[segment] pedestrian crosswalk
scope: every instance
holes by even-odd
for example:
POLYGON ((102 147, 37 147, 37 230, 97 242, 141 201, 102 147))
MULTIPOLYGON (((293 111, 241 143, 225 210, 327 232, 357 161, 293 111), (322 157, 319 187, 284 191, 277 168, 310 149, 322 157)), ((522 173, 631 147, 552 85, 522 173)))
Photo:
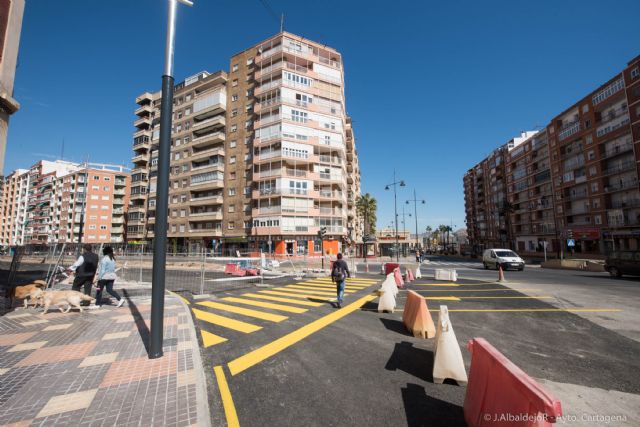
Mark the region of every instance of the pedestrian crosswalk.
MULTIPOLYGON (((326 306, 327 302, 336 300, 336 287, 330 278, 313 278, 307 280, 266 289, 242 293, 238 295, 224 297, 219 299, 196 302, 192 308, 194 315, 198 321, 204 348, 226 342, 233 337, 234 333, 250 334, 261 330, 270 324, 285 322, 293 316, 304 313, 317 307, 326 306)), ((344 293, 348 296, 378 284, 379 280, 363 278, 347 278, 344 293)))
POLYGON ((420 268, 463 268, 478 269, 483 268, 483 264, 480 262, 475 262, 453 261, 430 261, 422 264, 420 268))

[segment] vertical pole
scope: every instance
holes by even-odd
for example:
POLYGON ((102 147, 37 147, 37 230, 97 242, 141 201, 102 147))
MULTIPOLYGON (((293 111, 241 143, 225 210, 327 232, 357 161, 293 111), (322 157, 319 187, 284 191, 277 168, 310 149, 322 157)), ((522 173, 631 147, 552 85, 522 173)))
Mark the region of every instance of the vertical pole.
POLYGON ((414 210, 415 220, 416 240, 416 252, 418 249, 419 244, 418 237, 418 228, 417 209, 417 200, 415 188, 414 189, 414 210))
POLYGON ((157 185, 156 200, 156 220, 154 232, 154 245, 152 279, 151 323, 150 329, 149 359, 155 359, 163 356, 163 327, 166 257, 167 243, 167 223, 170 151, 174 81, 172 74, 173 70, 173 62, 175 27, 175 19, 177 4, 176 0, 169 0, 167 35, 165 56, 165 67, 162 79, 162 94, 157 185))
POLYGON ((394 202, 395 224, 395 238, 396 246, 396 260, 398 264, 399 262, 399 255, 398 222, 397 204, 396 183, 396 179, 395 168, 394 171, 394 177, 393 181, 394 193, 394 202))
POLYGON ((201 274, 201 278, 200 295, 203 295, 204 293, 205 274, 206 256, 206 248, 203 247, 202 252, 203 257, 202 258, 201 274))

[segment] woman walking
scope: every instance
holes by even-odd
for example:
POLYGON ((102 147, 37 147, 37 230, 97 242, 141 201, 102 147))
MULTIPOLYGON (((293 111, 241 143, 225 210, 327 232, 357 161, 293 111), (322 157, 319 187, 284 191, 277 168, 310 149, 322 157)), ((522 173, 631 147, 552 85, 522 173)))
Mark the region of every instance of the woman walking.
POLYGON ((101 305, 102 292, 106 286, 106 291, 118 301, 117 307, 121 307, 125 301, 117 292, 113 290, 113 285, 117 277, 115 273, 115 260, 112 247, 107 246, 103 248, 103 252, 104 258, 101 260, 98 278, 96 300, 96 305, 102 306, 101 305))

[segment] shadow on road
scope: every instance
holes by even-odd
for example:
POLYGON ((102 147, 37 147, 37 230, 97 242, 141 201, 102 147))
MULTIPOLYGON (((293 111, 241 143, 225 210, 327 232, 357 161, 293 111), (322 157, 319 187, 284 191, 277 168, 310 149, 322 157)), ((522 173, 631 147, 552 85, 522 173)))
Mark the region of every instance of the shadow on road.
POLYGON ((123 288, 124 299, 126 297, 127 305, 135 321, 136 326, 145 347, 146 352, 149 353, 149 345, 150 333, 149 329, 140 312, 137 307, 132 300, 127 290, 123 288))
MULTIPOLYGON (((391 319, 384 318, 380 318, 380 320, 387 329, 394 332, 407 336, 411 336, 406 329, 402 321, 391 319)), ((371 309, 377 310, 377 305, 371 309)))
POLYGON ((401 389, 404 406, 407 419, 407 424, 409 427, 428 426, 465 426, 464 415, 462 407, 448 402, 437 399, 427 395, 424 387, 416 384, 408 383, 406 388, 401 389))
POLYGON ((385 367, 385 369, 392 371, 400 370, 422 380, 433 383, 432 369, 434 357, 432 351, 421 349, 413 346, 413 343, 404 341, 395 345, 394 350, 385 367))

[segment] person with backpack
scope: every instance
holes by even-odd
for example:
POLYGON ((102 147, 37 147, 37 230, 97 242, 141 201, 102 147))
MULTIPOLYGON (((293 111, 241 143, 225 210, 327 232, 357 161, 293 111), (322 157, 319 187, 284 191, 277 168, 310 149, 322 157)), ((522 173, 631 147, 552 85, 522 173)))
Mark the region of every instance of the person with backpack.
POLYGON ((108 293, 118 301, 117 307, 121 307, 125 301, 117 292, 113 290, 113 284, 117 277, 115 271, 115 258, 113 254, 113 249, 108 246, 103 248, 103 254, 104 256, 100 264, 100 268, 98 276, 96 299, 96 305, 101 306, 102 293, 105 287, 108 293))
POLYGON ((331 274, 332 280, 336 283, 337 289, 337 301, 336 305, 340 309, 343 301, 345 286, 345 281, 347 277, 350 277, 350 272, 348 266, 341 253, 337 253, 337 260, 334 262, 331 274))

